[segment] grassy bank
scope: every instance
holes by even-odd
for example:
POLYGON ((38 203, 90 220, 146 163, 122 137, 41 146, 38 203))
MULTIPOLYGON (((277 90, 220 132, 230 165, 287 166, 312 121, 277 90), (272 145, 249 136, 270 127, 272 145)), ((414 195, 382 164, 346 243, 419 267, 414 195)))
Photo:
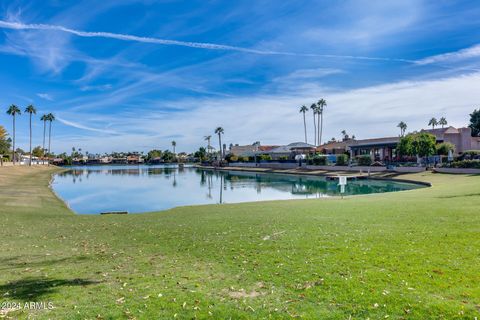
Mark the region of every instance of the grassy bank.
POLYGON ((88 319, 228 318, 237 319, 294 317, 331 319, 432 319, 474 318, 480 315, 480 176, 458 176, 424 173, 404 177, 431 182, 434 187, 404 192, 352 197, 341 200, 303 200, 212 206, 184 207, 157 213, 121 216, 76 216, 47 188, 53 168, 0 168, 0 234, 2 241, 0 252, 0 302, 51 301, 55 308, 51 310, 12 310, 5 315, 16 318, 33 314, 35 318, 88 319))

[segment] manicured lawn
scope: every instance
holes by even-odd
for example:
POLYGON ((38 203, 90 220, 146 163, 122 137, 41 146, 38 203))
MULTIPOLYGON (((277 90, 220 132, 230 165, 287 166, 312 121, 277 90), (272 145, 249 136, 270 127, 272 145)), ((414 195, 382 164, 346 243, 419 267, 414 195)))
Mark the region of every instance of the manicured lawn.
POLYGON ((310 319, 431 319, 480 318, 480 176, 455 176, 426 173, 411 175, 407 178, 433 182, 433 187, 405 192, 373 195, 331 200, 304 200, 212 206, 185 207, 157 213, 122 216, 76 216, 47 188, 53 168, 0 168, 0 217, 1 221, 0 276, 0 300, 4 302, 51 301, 55 308, 51 310, 8 312, 7 317, 24 318, 30 313, 37 318, 68 319, 112 319, 125 318, 148 319, 175 318, 182 319, 203 318, 236 319, 296 317, 310 319))

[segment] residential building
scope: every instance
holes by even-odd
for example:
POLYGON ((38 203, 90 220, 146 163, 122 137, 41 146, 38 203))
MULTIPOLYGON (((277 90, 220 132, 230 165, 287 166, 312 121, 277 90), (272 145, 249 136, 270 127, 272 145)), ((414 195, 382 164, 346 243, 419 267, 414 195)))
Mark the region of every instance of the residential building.
MULTIPOLYGON (((360 155, 371 155, 373 161, 387 161, 395 159, 397 145, 400 141, 400 137, 386 137, 383 138, 356 140, 348 147, 350 153, 352 157, 360 155)), ((455 128, 451 126, 447 128, 442 128, 422 130, 420 131, 432 134, 436 137, 436 143, 448 142, 451 143, 455 146, 455 154, 460 154, 468 150, 480 150, 480 137, 471 137, 471 128, 455 128)))

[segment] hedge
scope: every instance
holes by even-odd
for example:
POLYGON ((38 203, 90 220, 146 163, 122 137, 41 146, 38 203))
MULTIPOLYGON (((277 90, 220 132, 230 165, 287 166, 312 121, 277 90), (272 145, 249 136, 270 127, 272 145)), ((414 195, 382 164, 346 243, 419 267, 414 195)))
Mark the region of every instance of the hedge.
POLYGON ((446 164, 445 167, 456 168, 461 168, 476 169, 480 169, 480 160, 463 160, 459 161, 455 161, 449 164, 446 164))
POLYGON ((370 166, 372 164, 372 160, 370 155, 360 155, 362 156, 357 156, 357 164, 360 166, 370 166))
POLYGON ((339 166, 346 166, 348 162, 348 156, 344 154, 341 154, 337 156, 336 161, 336 165, 339 166))

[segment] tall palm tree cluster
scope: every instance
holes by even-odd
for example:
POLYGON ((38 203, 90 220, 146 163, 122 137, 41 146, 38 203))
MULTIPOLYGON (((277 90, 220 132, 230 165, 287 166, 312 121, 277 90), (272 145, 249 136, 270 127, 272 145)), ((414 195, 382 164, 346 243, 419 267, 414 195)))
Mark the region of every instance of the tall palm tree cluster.
MULTIPOLYGON (((44 159, 47 151, 47 154, 50 154, 51 142, 51 135, 52 123, 55 119, 55 116, 51 113, 42 115, 40 119, 43 123, 43 154, 44 159), (46 123, 49 122, 48 147, 48 149, 45 148, 46 132, 46 123)), ((13 104, 6 110, 8 115, 12 116, 13 122, 12 148, 12 156, 13 166, 16 162, 15 152, 16 130, 16 121, 17 117, 21 115, 21 109, 17 105, 13 104)), ((30 161, 30 165, 32 165, 32 119, 35 114, 36 116, 37 110, 33 105, 28 105, 23 112, 29 115, 29 147, 30 161)))
POLYGON ((305 139, 305 143, 308 143, 307 133, 306 114, 309 110, 312 110, 313 117, 314 133, 314 145, 322 145, 323 125, 323 119, 324 109, 327 105, 327 101, 321 98, 318 102, 311 104, 310 108, 304 105, 300 106, 299 112, 303 114, 304 130, 305 139))
POLYGON ((435 129, 435 127, 440 125, 443 129, 448 123, 445 117, 441 117, 440 120, 436 121, 438 120, 434 117, 432 117, 427 125, 432 126, 432 129, 435 129))

